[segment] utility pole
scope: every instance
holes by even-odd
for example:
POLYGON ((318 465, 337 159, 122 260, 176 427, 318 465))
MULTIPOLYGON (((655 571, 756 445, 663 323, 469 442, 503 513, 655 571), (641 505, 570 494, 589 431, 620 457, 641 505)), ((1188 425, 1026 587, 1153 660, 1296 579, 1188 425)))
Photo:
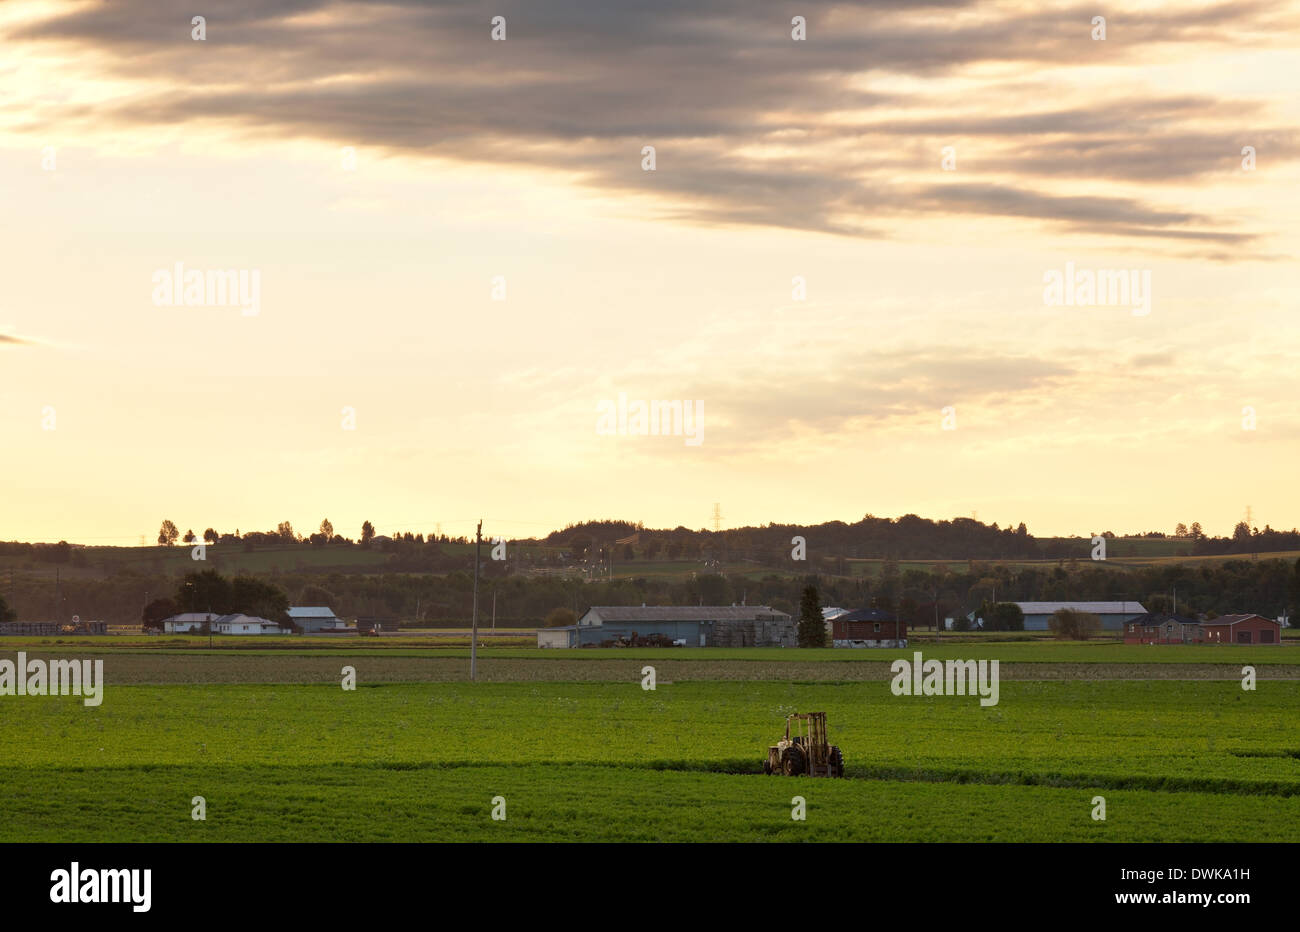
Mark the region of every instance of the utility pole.
POLYGON ((492 624, 491 629, 494 634, 495 632, 496 609, 497 591, 497 586, 494 584, 493 589, 492 624))
POLYGON ((471 681, 476 680, 477 619, 478 612, 479 572, 480 550, 482 539, 481 531, 482 525, 481 518, 477 525, 474 573, 473 606, 471 648, 471 668, 470 675, 471 681))

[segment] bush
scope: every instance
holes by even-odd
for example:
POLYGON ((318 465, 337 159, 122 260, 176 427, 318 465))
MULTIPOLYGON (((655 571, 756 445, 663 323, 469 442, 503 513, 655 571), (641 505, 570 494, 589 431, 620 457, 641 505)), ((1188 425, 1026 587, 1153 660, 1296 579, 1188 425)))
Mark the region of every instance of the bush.
POLYGON ((577 617, 573 610, 561 607, 553 609, 546 617, 545 622, 545 627, 561 627, 577 624, 577 617))
POLYGON ((1002 631, 1024 631, 1024 618, 1023 613, 1018 604, 1007 602, 993 604, 983 615, 984 626, 985 630, 1002 631))
POLYGON ((1058 639, 1067 640, 1087 640, 1101 631, 1102 627, 1101 619, 1095 614, 1068 609, 1058 609, 1048 620, 1048 626, 1058 639))

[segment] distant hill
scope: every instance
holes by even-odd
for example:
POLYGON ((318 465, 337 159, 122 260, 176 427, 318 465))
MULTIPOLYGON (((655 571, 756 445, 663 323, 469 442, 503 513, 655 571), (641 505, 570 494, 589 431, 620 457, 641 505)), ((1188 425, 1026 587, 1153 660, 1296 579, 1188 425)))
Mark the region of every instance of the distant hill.
MULTIPOLYGON (((966 518, 936 521, 909 514, 895 519, 866 516, 854 523, 835 521, 812 525, 770 525, 720 530, 652 529, 624 520, 585 521, 548 534, 540 543, 583 552, 606 549, 625 552, 629 546, 637 557, 670 559, 743 554, 773 566, 788 561, 792 537, 803 536, 810 556, 852 559, 933 560, 1026 560, 1089 559, 1092 553, 1092 533, 1069 538, 1032 536, 1023 522, 1013 529, 966 518), (637 539, 631 544, 616 543, 631 536, 637 539)), ((1249 555, 1254 553, 1300 551, 1300 531, 1242 531, 1243 525, 1232 538, 1172 537, 1156 532, 1130 537, 1107 535, 1107 558, 1158 558, 1249 555)))

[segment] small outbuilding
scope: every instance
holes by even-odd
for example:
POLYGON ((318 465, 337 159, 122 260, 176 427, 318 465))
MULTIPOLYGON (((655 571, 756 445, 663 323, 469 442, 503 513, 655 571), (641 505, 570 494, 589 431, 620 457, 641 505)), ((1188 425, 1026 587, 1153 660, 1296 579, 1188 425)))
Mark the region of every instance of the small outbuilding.
POLYGON ((575 647, 577 642, 577 625, 543 628, 537 629, 537 648, 568 648, 575 647))
POLYGON ((345 621, 337 617, 329 607, 322 606, 316 607, 295 607, 289 608, 288 614, 290 618, 302 633, 310 633, 341 630, 347 627, 345 621))
POLYGON ((871 608, 841 614, 831 619, 833 647, 856 648, 907 647, 907 624, 890 613, 871 608))

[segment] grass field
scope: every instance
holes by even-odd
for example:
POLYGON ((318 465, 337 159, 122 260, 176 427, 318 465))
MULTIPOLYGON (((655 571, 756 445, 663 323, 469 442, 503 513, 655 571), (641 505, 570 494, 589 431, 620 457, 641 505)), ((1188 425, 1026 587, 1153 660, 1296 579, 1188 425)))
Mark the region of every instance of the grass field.
MULTIPOLYGON (((518 640, 535 644, 535 638, 500 637, 478 651, 479 657, 520 659, 532 662, 602 662, 611 658, 679 662, 749 661, 774 664, 819 662, 877 664, 912 658, 917 651, 936 659, 997 659, 1004 663, 1079 664, 1158 664, 1300 665, 1300 642, 1286 641, 1278 645, 1131 645, 1116 641, 1066 642, 1051 640, 1002 640, 941 637, 937 640, 901 648, 859 649, 700 648, 696 647, 559 650, 539 650, 532 646, 498 646, 499 642, 518 640)), ((88 654, 140 653, 223 654, 313 654, 323 651, 333 654, 469 657, 469 645, 454 638, 389 638, 273 636, 217 637, 211 641, 201 636, 69 636, 61 637, 6 637, 0 641, 0 657, 18 651, 76 651, 88 654)))
MULTIPOLYGON (((381 550, 342 546, 273 545, 246 552, 241 545, 224 544, 207 547, 205 567, 227 575, 307 572, 316 573, 382 574, 391 563, 391 555, 381 550)), ((40 579, 69 578, 86 579, 101 578, 123 571, 162 573, 176 577, 195 570, 190 544, 169 547, 155 546, 131 547, 93 546, 75 549, 71 562, 58 564, 39 561, 29 556, 0 556, 0 570, 40 579)), ((1290 564, 1300 557, 1300 551, 1208 556, 1185 556, 1189 542, 1166 539, 1114 538, 1108 546, 1108 560, 1091 562, 1088 538, 1068 540, 1079 551, 1072 559, 1093 568, 1122 573, 1135 568, 1173 563, 1213 565, 1228 561, 1282 559, 1290 564)), ((789 568, 736 559, 708 566, 701 560, 638 559, 624 562, 616 559, 609 569, 614 580, 640 578, 661 582, 683 582, 700 575, 721 572, 731 579, 756 582, 774 574, 788 573, 789 568)), ((955 573, 969 573, 973 563, 1005 566, 1015 569, 1055 567, 1062 560, 1054 558, 1037 560, 957 559, 903 560, 897 563, 900 572, 912 569, 933 573, 942 566, 955 573)), ((884 559, 850 557, 845 560, 845 578, 879 579, 884 574, 884 559)), ((473 544, 445 543, 439 545, 445 555, 470 557, 473 544)), ((514 554, 552 554, 565 549, 520 545, 514 554)), ((582 569, 572 565, 562 573, 570 578, 583 578, 582 569)), ((819 564, 818 572, 835 577, 831 564, 819 564)))
MULTIPOLYGON (((1300 670, 1290 648, 1158 649, 1028 643, 962 646, 953 656, 986 656, 1017 649, 1021 659, 1006 659, 998 706, 981 707, 976 697, 895 697, 889 688, 886 652, 727 650, 533 651, 486 649, 480 653, 485 681, 495 663, 504 681, 464 682, 465 650, 386 649, 354 643, 352 651, 140 649, 122 645, 105 657, 106 689, 102 706, 87 709, 76 697, 0 697, 0 841, 206 840, 1031 840, 1167 841, 1294 840, 1300 830, 1300 670), (826 710, 832 738, 845 752, 848 780, 764 777, 759 773, 766 746, 780 736, 787 711, 826 710), (1244 662, 1262 665, 1257 690, 1243 691, 1236 676, 1244 662), (642 690, 639 671, 648 662, 660 672, 657 690, 642 690), (338 686, 344 663, 358 671, 355 692, 338 686), (807 821, 790 819, 793 795, 806 797, 807 821), (193 796, 206 797, 207 821, 189 818, 193 796), (1093 821, 1091 799, 1106 797, 1107 821, 1093 821), (506 820, 490 818, 496 796, 505 797, 506 820), (1208 667, 1195 654, 1231 657, 1208 667), (1222 672, 1223 678, 1193 678, 1198 670, 1222 672)), ((59 645, 54 656, 90 656, 59 645)))

